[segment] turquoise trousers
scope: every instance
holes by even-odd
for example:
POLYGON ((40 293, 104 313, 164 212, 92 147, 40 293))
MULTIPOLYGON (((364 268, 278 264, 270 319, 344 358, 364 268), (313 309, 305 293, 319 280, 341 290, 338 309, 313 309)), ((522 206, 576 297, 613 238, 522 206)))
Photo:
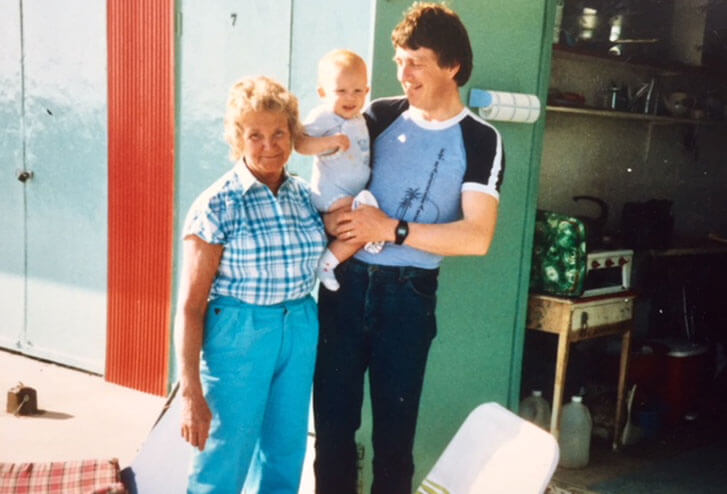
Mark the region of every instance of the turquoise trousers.
POLYGON ((244 489, 244 493, 297 494, 305 455, 310 398, 318 335, 317 309, 314 300, 309 296, 302 299, 270 306, 248 305, 232 298, 221 298, 210 302, 205 320, 205 332, 200 369, 205 395, 213 415, 209 438, 203 451, 195 450, 188 486, 188 493, 238 494, 244 489))

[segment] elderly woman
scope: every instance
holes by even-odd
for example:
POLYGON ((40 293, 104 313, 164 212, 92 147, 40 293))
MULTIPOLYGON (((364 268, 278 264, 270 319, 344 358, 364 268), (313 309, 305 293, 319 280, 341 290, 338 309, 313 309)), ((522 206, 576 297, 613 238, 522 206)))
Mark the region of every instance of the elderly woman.
POLYGON ((278 83, 264 76, 240 80, 230 91, 224 125, 234 166, 196 199, 187 216, 184 227, 182 282, 175 325, 180 338, 182 417, 181 434, 196 449, 188 483, 188 493, 239 493, 244 486, 256 492, 297 493, 305 451, 310 393, 318 335, 317 309, 310 293, 314 285, 316 263, 327 243, 321 219, 311 202, 307 185, 284 170, 299 130, 297 99, 278 83))

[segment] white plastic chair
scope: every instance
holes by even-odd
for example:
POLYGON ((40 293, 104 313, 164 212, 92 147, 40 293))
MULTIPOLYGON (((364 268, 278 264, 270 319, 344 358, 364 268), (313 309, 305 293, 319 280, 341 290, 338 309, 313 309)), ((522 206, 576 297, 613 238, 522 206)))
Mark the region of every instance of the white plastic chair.
POLYGON ((487 403, 479 406, 470 413, 432 469, 417 490, 417 494, 539 494, 545 491, 558 463, 559 453, 557 442, 553 436, 496 403, 487 403))

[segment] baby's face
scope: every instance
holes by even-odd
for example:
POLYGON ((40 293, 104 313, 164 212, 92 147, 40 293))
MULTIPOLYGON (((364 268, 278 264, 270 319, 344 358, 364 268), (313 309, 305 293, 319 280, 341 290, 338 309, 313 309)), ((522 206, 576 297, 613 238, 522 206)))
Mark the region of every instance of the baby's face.
POLYGON ((348 119, 358 116, 365 103, 367 94, 369 90, 367 83, 367 76, 365 68, 354 68, 342 69, 337 67, 336 69, 331 71, 318 90, 320 96, 330 107, 333 112, 342 117, 348 119))

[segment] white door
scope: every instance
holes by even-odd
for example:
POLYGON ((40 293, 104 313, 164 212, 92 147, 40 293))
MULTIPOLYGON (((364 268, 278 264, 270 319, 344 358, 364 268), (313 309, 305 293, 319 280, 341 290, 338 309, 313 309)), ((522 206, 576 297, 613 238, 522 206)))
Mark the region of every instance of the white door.
POLYGON ((0 219, 4 231, 23 230, 23 239, 6 246, 14 269, 3 269, 0 285, 2 292, 12 292, 13 304, 23 315, 2 329, 1 344, 28 354, 99 373, 104 372, 106 332, 107 210, 106 3, 80 0, 25 0, 18 2, 2 2, 4 10, 18 10, 2 16, 3 36, 14 37, 10 46, 18 47, 10 57, 2 59, 1 74, 16 74, 20 90, 2 99, 3 123, 12 126, 11 116, 5 118, 5 108, 19 108, 19 129, 10 149, 0 149, 2 160, 21 153, 14 166, 3 165, 3 175, 22 169, 26 173, 7 184, 13 203, 8 205, 9 214, 0 219))
MULTIPOLYGON (((213 3, 196 0, 182 0, 180 4, 181 18, 181 35, 177 40, 179 83, 177 134, 178 145, 177 164, 177 194, 181 208, 176 221, 181 222, 192 200, 232 165, 228 158, 228 149, 223 137, 223 119, 228 90, 240 77, 254 75, 267 75, 287 86, 290 70, 291 0, 217 0, 213 3)), ((180 231, 179 222, 175 231, 180 231)))
POLYGON ((19 2, 0 1, 0 87, 0 127, 2 134, 0 138, 0 312, 3 316, 0 322, 0 346, 16 350, 24 329, 24 301, 25 281, 24 256, 25 234, 25 215, 23 185, 15 177, 23 172, 22 101, 20 10, 19 2))

